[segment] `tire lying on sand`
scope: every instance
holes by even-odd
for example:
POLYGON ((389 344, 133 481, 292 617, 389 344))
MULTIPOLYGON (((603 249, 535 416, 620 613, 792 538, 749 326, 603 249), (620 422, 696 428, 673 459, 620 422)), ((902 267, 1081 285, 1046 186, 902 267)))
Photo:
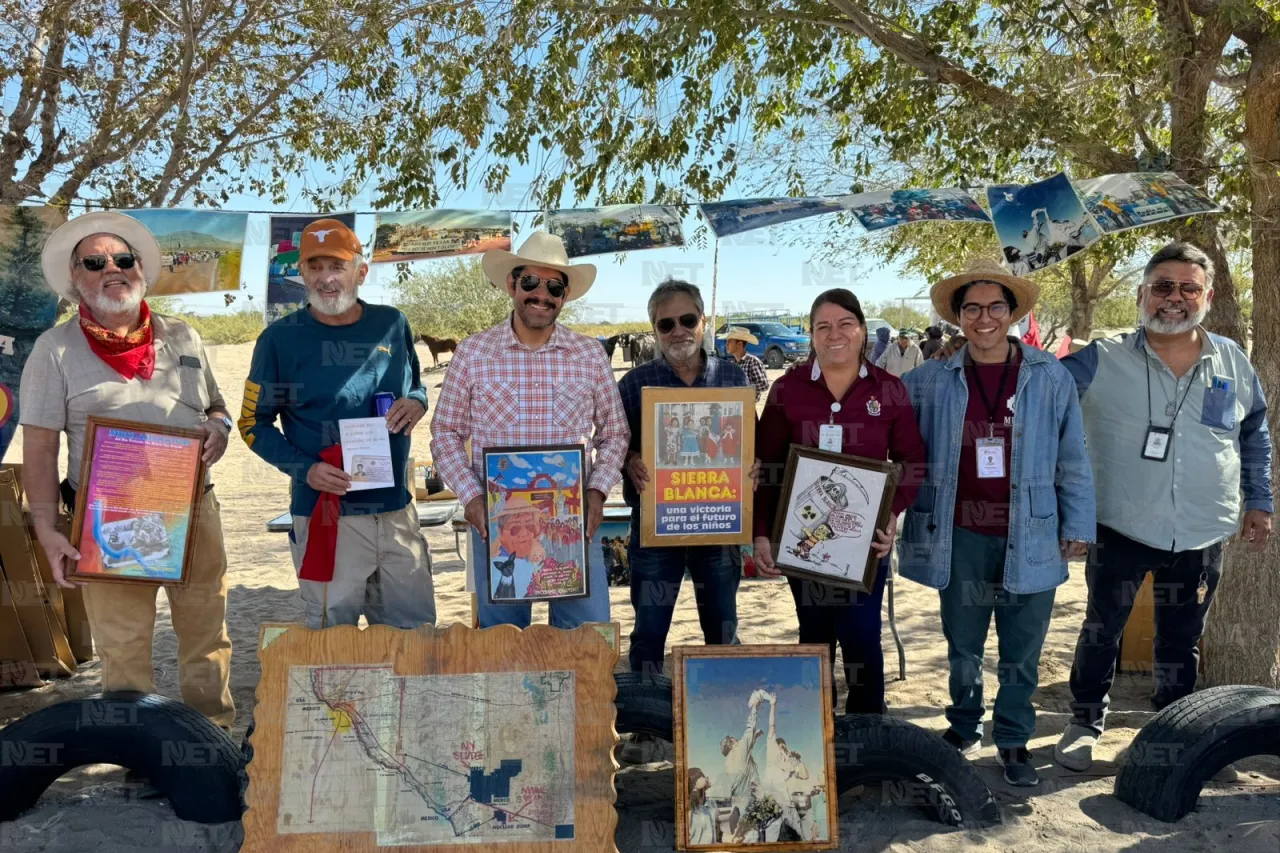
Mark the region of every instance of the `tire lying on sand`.
MULTIPOLYGON (((876 715, 837 715, 834 726, 835 754, 838 792, 842 793, 862 784, 883 783, 889 800, 901 805, 915 805, 943 824, 974 829, 1000 824, 1001 816, 993 795, 970 763, 938 736, 907 721, 876 715)), ((662 676, 642 676, 636 673, 616 673, 618 690, 616 728, 619 733, 640 733, 670 741, 672 737, 672 689, 670 680, 662 676)))
POLYGON ((1254 686, 1226 686, 1204 689, 1168 705, 1142 728, 1128 749, 1115 781, 1114 796, 1145 814, 1165 822, 1174 822, 1193 811, 1204 783, 1228 764, 1256 755, 1280 756, 1280 691, 1254 686))
POLYGON ((235 743, 203 715, 180 702, 153 694, 121 692, 55 704, 37 711, 0 730, 0 804, 0 821, 11 820, 32 806, 56 779, 75 768, 92 764, 116 764, 146 778, 149 784, 168 798, 178 819, 213 824, 239 820, 242 812, 238 776, 243 759, 235 743))

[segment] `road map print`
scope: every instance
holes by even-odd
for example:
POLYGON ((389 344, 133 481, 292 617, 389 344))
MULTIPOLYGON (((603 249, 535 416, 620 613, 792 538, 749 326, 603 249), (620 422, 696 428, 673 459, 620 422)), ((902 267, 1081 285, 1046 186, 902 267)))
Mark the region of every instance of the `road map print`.
POLYGON ((481 673, 400 677, 388 666, 354 666, 293 666, 290 670, 278 827, 279 833, 376 832, 379 846, 513 842, 573 839, 575 774, 574 754, 575 706, 573 671, 481 673))

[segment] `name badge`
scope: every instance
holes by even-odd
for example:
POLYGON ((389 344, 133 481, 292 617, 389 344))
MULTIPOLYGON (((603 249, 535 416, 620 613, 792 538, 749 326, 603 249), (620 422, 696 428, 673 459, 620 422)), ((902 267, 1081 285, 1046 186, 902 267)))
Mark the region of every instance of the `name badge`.
POLYGON ((1168 456, 1171 434, 1171 428, 1149 426, 1144 443, 1142 458, 1153 461, 1166 461, 1168 456))
POLYGON ((825 424, 820 426, 819 443, 819 449, 838 453, 842 452, 843 436, 843 430, 842 425, 834 424, 825 424))
POLYGON ((975 445, 977 456, 977 476, 982 479, 997 478, 1002 478, 1006 476, 1003 438, 978 438, 975 445))

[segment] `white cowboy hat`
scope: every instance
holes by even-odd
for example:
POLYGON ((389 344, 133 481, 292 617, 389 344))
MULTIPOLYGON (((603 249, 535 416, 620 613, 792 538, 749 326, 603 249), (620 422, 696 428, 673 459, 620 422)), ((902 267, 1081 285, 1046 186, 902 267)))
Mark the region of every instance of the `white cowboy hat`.
POLYGON ((747 329, 740 327, 732 327, 720 339, 725 341, 736 340, 740 340, 752 345, 758 344, 758 338, 752 334, 747 329))
POLYGON ((944 279, 934 284, 929 293, 934 308, 943 319, 959 326, 960 319, 953 311, 951 305, 952 294, 965 285, 980 281, 1001 284, 1013 292, 1018 304, 1011 314, 1011 324, 1015 324, 1030 312, 1038 298, 1040 289, 1036 283, 1022 277, 1011 275, 997 262, 987 259, 977 259, 969 263, 964 272, 944 279))
POLYGON ((545 231, 534 231, 516 253, 503 250, 489 250, 482 255, 482 268, 489 281, 499 288, 505 290, 509 273, 517 267, 533 265, 555 269, 565 274, 569 285, 565 302, 581 298, 588 292, 595 280, 597 269, 593 264, 570 265, 562 239, 545 231))
POLYGON ((154 235, 138 220, 125 214, 108 211, 97 211, 78 216, 60 226, 47 237, 42 252, 42 267, 45 279, 51 289, 61 297, 77 304, 81 300, 71 281, 70 264, 72 251, 86 237, 100 233, 112 234, 124 240, 139 256, 147 290, 153 286, 161 271, 161 252, 154 235))

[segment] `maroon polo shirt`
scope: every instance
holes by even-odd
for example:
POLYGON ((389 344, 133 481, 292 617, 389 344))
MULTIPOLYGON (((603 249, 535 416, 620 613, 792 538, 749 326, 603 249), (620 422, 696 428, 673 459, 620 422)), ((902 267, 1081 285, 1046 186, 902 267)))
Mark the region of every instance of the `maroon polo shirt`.
MULTIPOLYGON (((864 362, 866 374, 856 379, 839 402, 841 407, 832 420, 843 427, 843 453, 903 464, 903 475, 891 503, 895 516, 912 503, 924 476, 928 456, 906 389, 901 380, 886 371, 864 362)), ((754 536, 771 537, 780 498, 785 465, 792 444, 818 448, 821 427, 832 419, 831 405, 835 400, 822 377, 812 379, 812 360, 807 360, 794 367, 773 383, 756 430, 756 448, 762 467, 754 504, 754 536)))
POLYGON ((963 426, 954 519, 954 525, 985 535, 1007 537, 1010 511, 1010 474, 1014 411, 1010 405, 1016 392, 1018 374, 1022 359, 1020 348, 1014 345, 1012 363, 982 364, 967 363, 965 369, 968 391, 968 401, 963 426), (977 478, 976 440, 988 436, 989 411, 987 403, 995 404, 995 418, 992 434, 1004 441, 1004 478, 977 478))

